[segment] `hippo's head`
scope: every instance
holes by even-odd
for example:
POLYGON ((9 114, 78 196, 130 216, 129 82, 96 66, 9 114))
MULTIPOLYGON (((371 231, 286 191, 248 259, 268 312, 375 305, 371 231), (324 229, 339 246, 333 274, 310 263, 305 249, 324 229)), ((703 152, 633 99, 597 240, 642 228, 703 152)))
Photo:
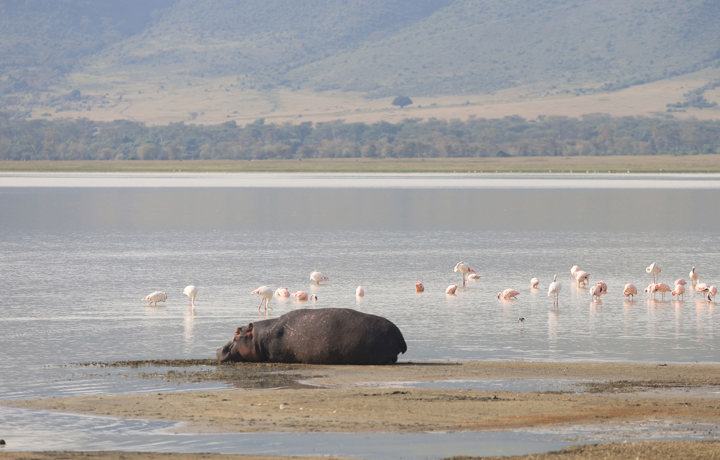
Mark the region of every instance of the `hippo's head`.
POLYGON ((224 362, 230 361, 235 362, 256 362, 263 361, 262 353, 261 355, 258 344, 255 340, 255 332, 253 322, 246 326, 237 328, 233 339, 217 350, 216 354, 219 361, 224 362))

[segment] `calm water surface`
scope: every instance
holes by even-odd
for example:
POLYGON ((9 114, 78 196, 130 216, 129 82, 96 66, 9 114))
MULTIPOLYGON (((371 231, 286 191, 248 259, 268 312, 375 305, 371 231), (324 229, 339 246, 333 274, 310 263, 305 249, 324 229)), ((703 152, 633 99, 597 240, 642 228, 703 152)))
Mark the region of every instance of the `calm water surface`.
POLYGON ((720 285, 719 176, 514 175, 156 174, 0 174, 0 278, 4 283, 0 324, 0 399, 165 390, 170 384, 126 377, 105 369, 90 371, 71 364, 99 361, 214 357, 215 349, 230 337, 235 326, 263 318, 256 311, 260 299, 249 293, 260 285, 312 291, 319 297, 316 304, 271 300, 272 318, 300 307, 349 307, 387 317, 401 328, 409 347, 400 360, 502 360, 676 362, 719 362, 720 342, 716 305, 691 292, 683 301, 642 296, 628 302, 621 294, 624 283, 633 282, 642 290, 651 280, 644 268, 655 260, 663 269, 659 279, 670 284, 696 266, 702 281, 720 285), (610 286, 602 301, 593 302, 587 289, 578 289, 569 279, 570 267, 576 264, 610 286), (447 285, 461 282, 452 267, 462 259, 483 276, 451 296, 443 294, 447 285), (559 309, 554 310, 545 289, 556 272, 563 284, 559 309), (153 290, 167 290, 168 300, 162 307, 149 307, 139 299, 153 290), (193 315, 181 290, 189 283, 200 287, 193 315), (307 276, 316 268, 331 278, 327 285, 312 287, 307 276), (508 287, 521 292, 516 301, 499 302, 496 293, 508 287), (358 302, 354 295, 357 285, 365 286, 366 296, 358 302), (530 277, 540 277, 540 290, 529 290, 530 277), (421 279, 427 290, 416 295, 413 284, 421 279))

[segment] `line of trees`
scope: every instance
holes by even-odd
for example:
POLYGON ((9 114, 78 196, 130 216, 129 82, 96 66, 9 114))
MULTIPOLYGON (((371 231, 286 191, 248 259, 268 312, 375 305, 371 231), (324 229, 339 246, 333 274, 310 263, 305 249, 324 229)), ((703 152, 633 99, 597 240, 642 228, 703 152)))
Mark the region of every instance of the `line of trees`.
POLYGON ((261 119, 242 127, 231 121, 217 125, 200 125, 177 123, 161 126, 152 126, 125 120, 98 122, 85 119, 73 120, 22 120, 0 113, 0 160, 112 160, 269 159, 331 158, 424 158, 469 157, 613 155, 683 155, 720 153, 720 121, 680 120, 645 117, 612 117, 600 114, 575 118, 551 116, 530 120, 515 116, 500 119, 440 120, 407 119, 399 123, 347 123, 343 121, 291 124, 267 124, 261 119))

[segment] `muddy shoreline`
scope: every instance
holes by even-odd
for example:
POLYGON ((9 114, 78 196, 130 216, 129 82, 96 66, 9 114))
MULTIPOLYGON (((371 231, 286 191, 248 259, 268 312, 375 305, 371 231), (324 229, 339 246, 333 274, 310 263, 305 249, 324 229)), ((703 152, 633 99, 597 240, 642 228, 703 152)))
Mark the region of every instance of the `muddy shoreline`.
MULTIPOLYGON (((2 406, 128 418, 182 422, 173 429, 177 432, 385 432, 476 431, 524 429, 550 429, 561 433, 570 427, 592 425, 601 430, 621 424, 625 427, 649 423, 704 427, 720 425, 720 364, 555 363, 533 362, 404 362, 391 366, 336 366, 238 363, 218 365, 213 360, 91 363, 95 366, 148 368, 148 377, 185 381, 222 381, 238 389, 174 393, 111 395, 0 401, 2 406), (531 380, 541 390, 505 390, 502 382, 516 384, 531 380), (552 384, 563 382, 561 389, 542 389, 543 383, 552 384), (482 386, 491 380, 495 385, 491 390, 482 386)), ((652 449, 661 449, 654 458, 672 458, 680 447, 685 457, 691 453, 720 452, 720 442, 710 434, 710 442, 652 442, 652 449)), ((614 444, 609 434, 603 448, 621 453, 616 458, 624 458, 628 452, 619 451, 639 443, 614 444)), ((39 458, 64 458, 61 453, 44 453, 55 457, 23 457, 21 452, 12 453, 10 444, 1 452, 10 459, 39 458)), ((586 449, 566 455, 586 455, 552 458, 590 458, 602 454, 595 450, 590 456, 590 446, 580 446, 586 449)), ((90 454, 87 458, 118 458, 107 452, 90 454)), ((138 459, 162 458, 138 454, 138 459)))

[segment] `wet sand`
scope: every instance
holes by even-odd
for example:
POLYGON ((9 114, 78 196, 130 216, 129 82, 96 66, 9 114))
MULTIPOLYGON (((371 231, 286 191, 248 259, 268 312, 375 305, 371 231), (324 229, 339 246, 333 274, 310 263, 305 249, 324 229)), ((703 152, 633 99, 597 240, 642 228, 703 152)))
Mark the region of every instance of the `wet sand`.
MULTIPOLYGON (((250 364, 217 365, 207 369, 167 372, 167 378, 233 382, 240 389, 180 393, 89 396, 1 402, 5 406, 128 418, 185 422, 176 426, 175 432, 374 432, 476 431, 523 429, 541 429, 562 433, 581 425, 590 425, 608 433, 603 442, 614 441, 612 431, 621 424, 625 433, 649 424, 690 427, 718 426, 720 422, 720 364, 669 364, 494 362, 404 362, 393 366, 325 366, 250 364), (520 381, 562 382, 561 390, 532 390, 492 391, 472 389, 477 381, 509 381, 515 389, 520 381), (418 387, 419 382, 435 382, 433 388, 418 387), (455 382, 452 390, 437 382, 455 382), (244 389, 268 386, 276 388, 244 389)), ((552 458, 635 458, 634 449, 657 458, 676 458, 681 451, 683 458, 720 458, 720 442, 695 442, 612 443, 566 449, 564 454, 552 458)), ((40 458, 71 458, 60 453, 44 453, 42 457, 4 451, 2 457, 11 459, 40 458)), ((161 455, 123 453, 123 458, 135 459, 165 458, 161 455)), ((119 458, 117 452, 87 453, 86 458, 119 458)))

